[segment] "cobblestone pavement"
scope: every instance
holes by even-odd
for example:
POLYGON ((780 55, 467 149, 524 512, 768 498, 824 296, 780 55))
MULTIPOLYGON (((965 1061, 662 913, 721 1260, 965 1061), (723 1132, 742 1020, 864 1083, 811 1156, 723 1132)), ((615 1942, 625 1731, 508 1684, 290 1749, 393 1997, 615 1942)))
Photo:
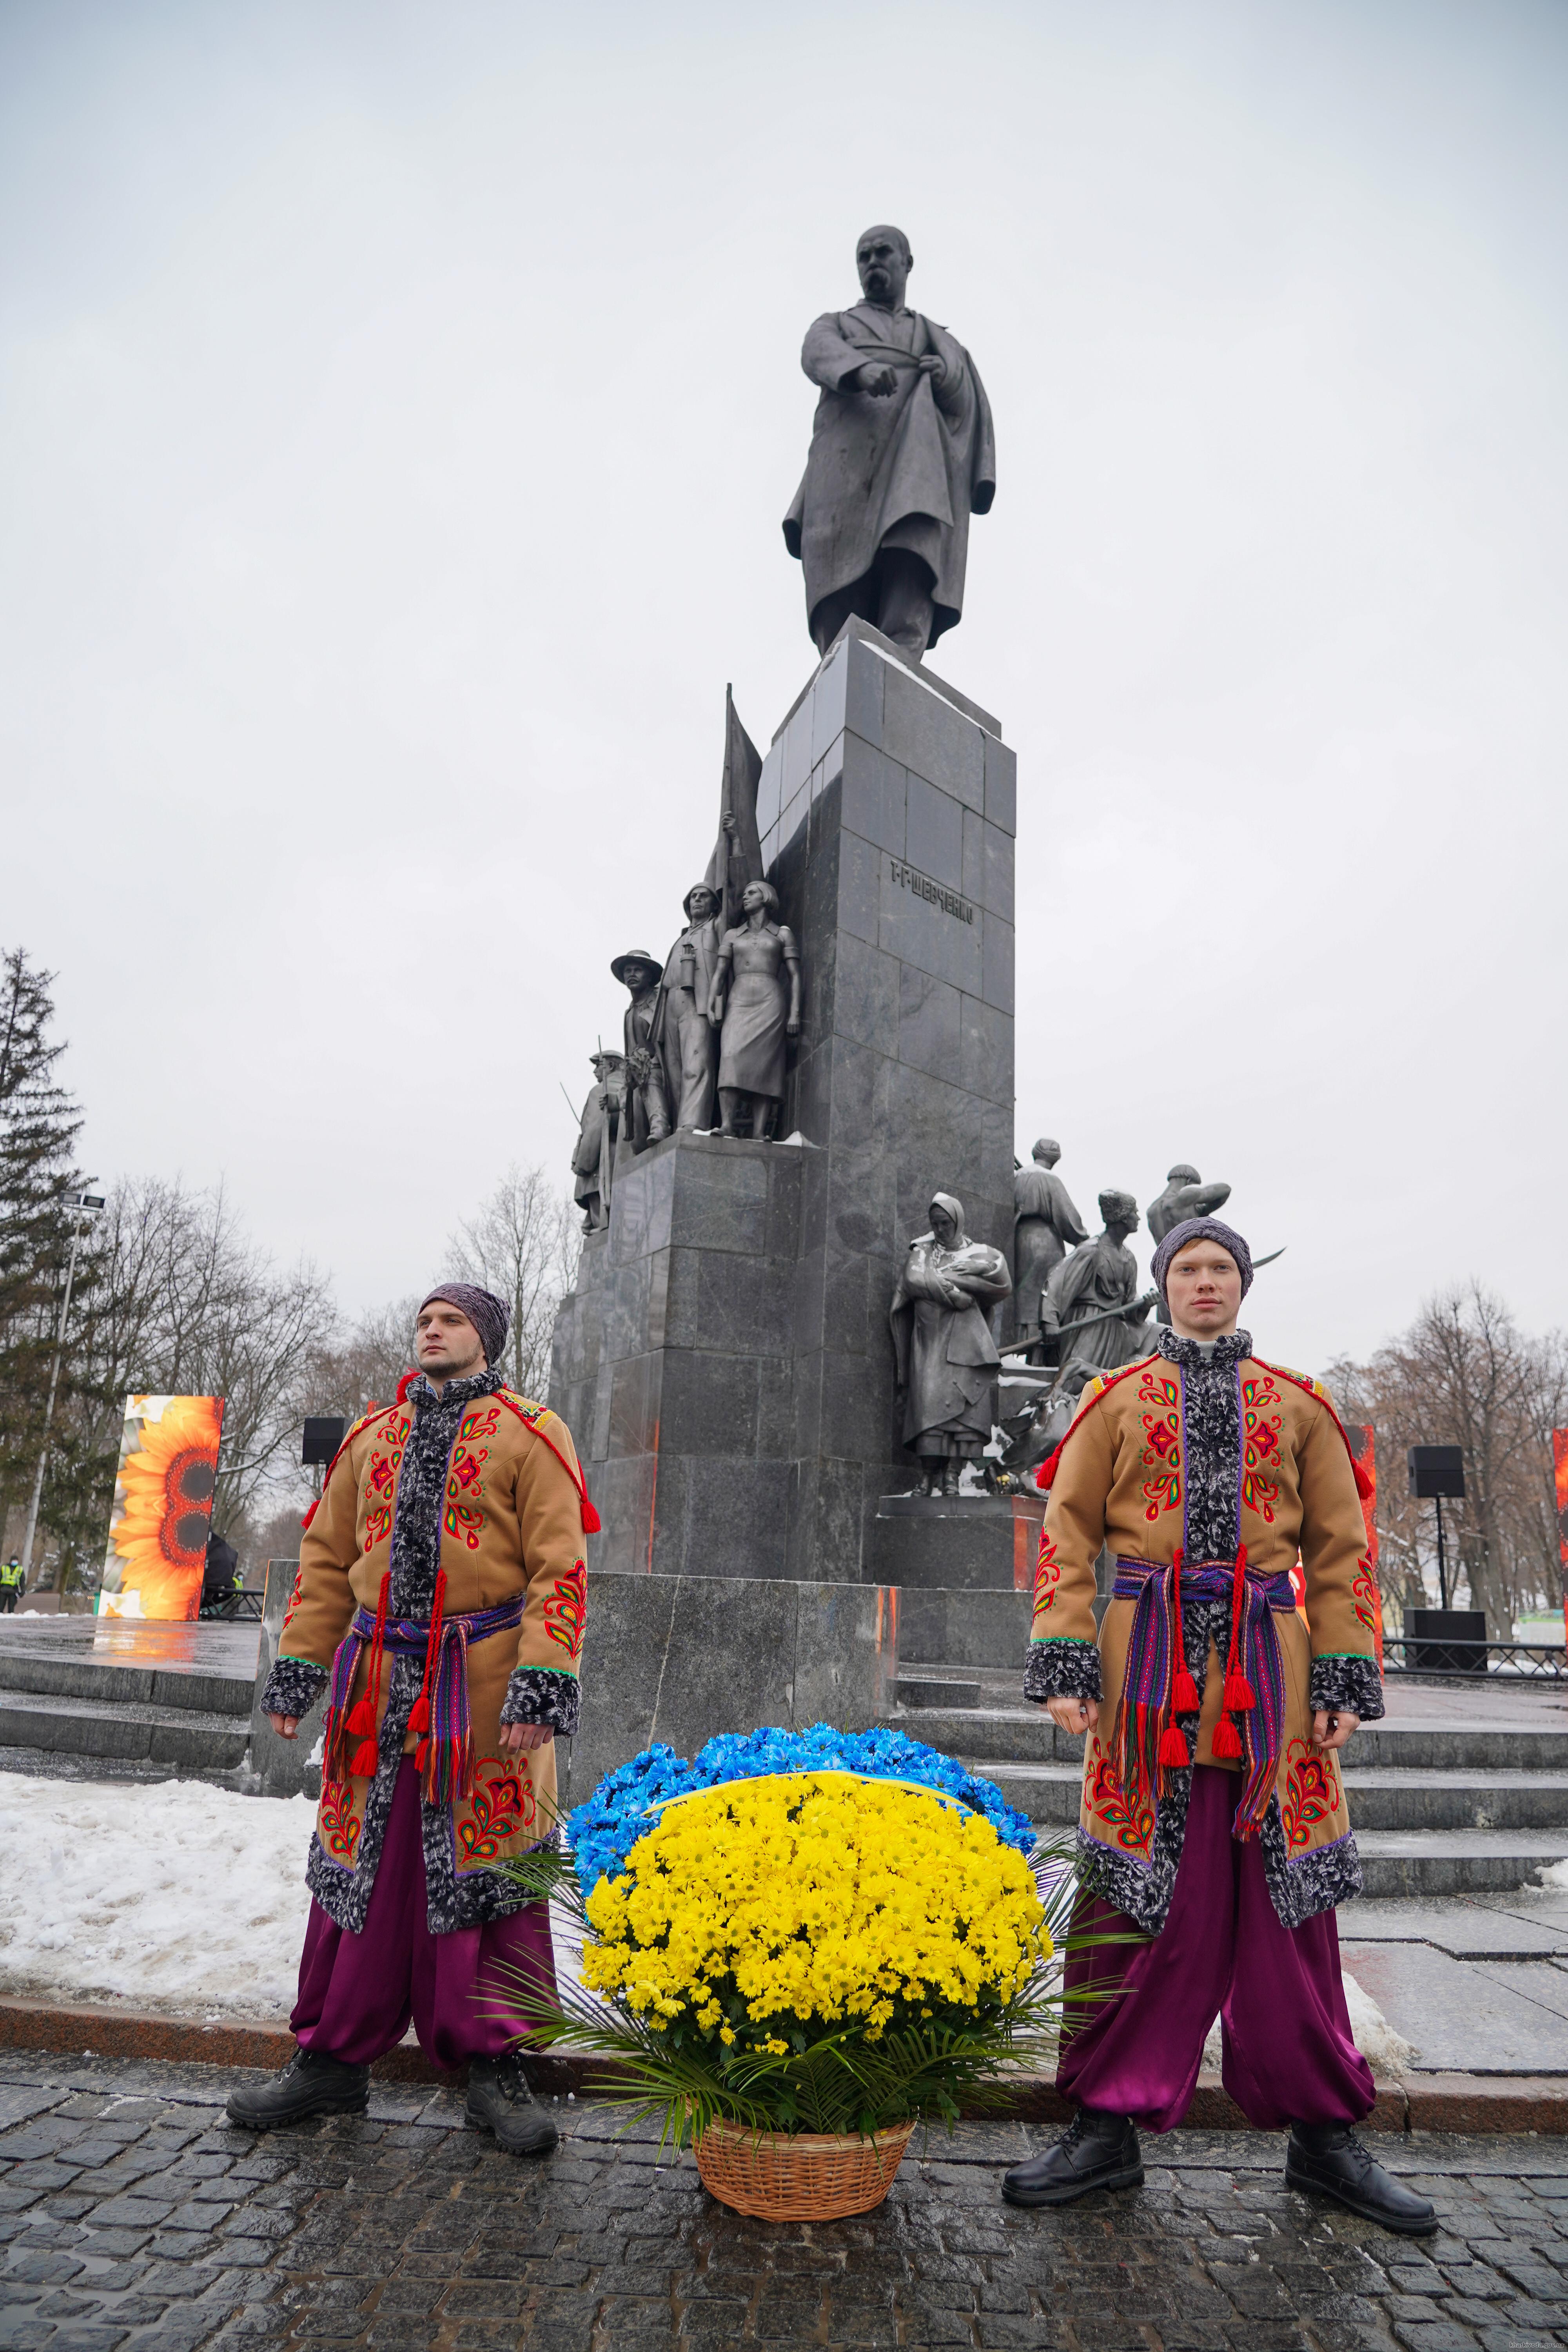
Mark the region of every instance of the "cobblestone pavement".
POLYGON ((814 2226, 755 2224, 710 2202, 688 2161, 661 2162, 651 2142, 619 2139, 609 2110, 563 2106, 563 2147, 543 2164, 501 2158, 487 2137, 464 2131, 449 2094, 378 2086, 369 2119, 338 2119, 258 2139, 227 2127, 220 2112, 230 2077, 210 2069, 0 2055, 0 2346, 11 2352, 174 2352, 294 2345, 554 2352, 726 2352, 726 2347, 1051 2347, 1053 2352, 1286 2352, 1403 2346, 1406 2352, 1539 2352, 1568 2338, 1568 2142, 1531 2137, 1382 2139, 1379 2152, 1439 2204, 1443 2234, 1415 2244, 1283 2190, 1279 2143, 1259 2136, 1179 2133, 1154 2144, 1146 2189, 1055 2213, 1016 2213, 998 2200, 996 2172, 1038 2137, 1020 2126, 966 2126, 908 2158, 886 2207, 858 2221, 814 2226))

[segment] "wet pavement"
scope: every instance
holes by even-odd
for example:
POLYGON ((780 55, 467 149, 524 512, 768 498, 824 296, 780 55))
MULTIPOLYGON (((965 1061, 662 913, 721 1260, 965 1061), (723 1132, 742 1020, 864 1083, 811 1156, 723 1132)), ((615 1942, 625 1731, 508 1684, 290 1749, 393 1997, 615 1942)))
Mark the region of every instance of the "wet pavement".
POLYGON ((999 2201, 997 2171, 1049 2135, 973 2124, 914 2145, 885 2207, 858 2221, 816 2225, 755 2223, 705 2195, 689 2159, 664 2160, 649 2137, 617 2137, 615 2110, 562 2106, 563 2147, 543 2163, 508 2159, 462 2125, 451 2094, 378 2084, 370 2115, 257 2138, 223 2122, 227 2077, 216 2070, 0 2054, 0 2345, 10 2352, 176 2352, 291 2345, 542 2352, 724 2352, 724 2347, 1053 2347, 1053 2352, 1309 2352, 1403 2346, 1406 2352, 1536 2352, 1568 2336, 1568 2142, 1531 2137, 1382 2137, 1377 2153, 1439 2204, 1442 2234, 1413 2242, 1283 2189, 1276 2139, 1185 2131, 1147 2144, 1148 2186, 1053 2213, 1018 2213, 999 2201))

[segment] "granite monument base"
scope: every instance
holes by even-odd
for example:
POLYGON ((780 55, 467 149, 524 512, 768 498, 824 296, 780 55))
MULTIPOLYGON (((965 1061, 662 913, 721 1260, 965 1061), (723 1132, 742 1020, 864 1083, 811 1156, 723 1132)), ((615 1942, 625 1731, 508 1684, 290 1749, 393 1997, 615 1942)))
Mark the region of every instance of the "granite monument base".
POLYGON ((313 1801, 320 1797, 321 1738, 326 1692, 300 1722, 295 1740, 279 1738, 260 1706, 260 1696, 277 1657, 282 1626, 299 1565, 298 1559, 271 1559, 267 1563, 262 1623, 250 1730, 248 1765, 264 1795, 286 1798, 303 1793, 313 1801))
POLYGON ((718 1732, 744 1733, 768 1724, 795 1730, 822 1720, 847 1730, 865 1729, 892 1710, 898 1673, 900 1595, 883 1587, 697 1576, 675 1578, 590 1571, 581 1722, 570 1748, 570 1801, 580 1804, 601 1777, 658 1740, 689 1757, 718 1732))
POLYGON ((873 1532, 873 1570, 881 1583, 898 1586, 1031 1592, 1046 1498, 1038 1496, 999 1496, 987 1494, 950 1497, 894 1494, 881 1496, 873 1532))

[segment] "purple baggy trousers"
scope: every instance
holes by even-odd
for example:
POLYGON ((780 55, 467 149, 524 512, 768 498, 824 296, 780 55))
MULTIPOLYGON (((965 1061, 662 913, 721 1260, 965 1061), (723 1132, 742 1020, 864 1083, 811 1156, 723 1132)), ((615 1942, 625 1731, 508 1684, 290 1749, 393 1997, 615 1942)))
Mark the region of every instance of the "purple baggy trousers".
POLYGON ((473 2057, 500 2055, 526 2027, 522 2016, 505 2012, 520 1990, 519 1977, 553 2000, 555 1983, 548 1903, 542 1901, 479 1927, 434 1934, 428 1927, 419 1779, 410 1756, 402 1762, 363 1929, 358 1934, 341 1929, 312 1899, 290 2025, 300 2044, 352 2064, 370 2063, 401 2042, 412 2017, 421 2047, 438 2066, 453 2070, 473 2057))
MULTIPOLYGON (((1126 2116, 1150 2129, 1167 2132, 1182 2120, 1196 2084, 1205 2038, 1217 2013, 1222 2021, 1223 2086, 1255 2126, 1277 2128, 1294 2123, 1357 2123, 1371 2111, 1375 2095, 1370 2069, 1353 2044, 1342 1980, 1335 1914, 1325 1911, 1291 1931, 1281 1926, 1268 1892, 1259 1841, 1237 1841, 1231 1832, 1239 1777, 1217 1766, 1194 1767, 1184 1846, 1167 1920, 1157 1937, 1133 1944, 1104 1943, 1068 1955, 1065 1990, 1100 1995, 1064 2042, 1057 2079, 1058 2089, 1077 2105, 1126 2116)), ((1134 1924, 1100 1897, 1083 1894, 1074 1910, 1075 1934, 1139 1937, 1134 1924)))

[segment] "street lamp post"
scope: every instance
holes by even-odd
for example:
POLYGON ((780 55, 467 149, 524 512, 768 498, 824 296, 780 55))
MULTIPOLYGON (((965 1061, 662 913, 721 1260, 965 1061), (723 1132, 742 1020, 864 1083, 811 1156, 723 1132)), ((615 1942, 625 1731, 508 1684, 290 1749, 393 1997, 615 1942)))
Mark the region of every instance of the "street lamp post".
POLYGON ((38 1461, 31 1496, 21 1559, 24 1589, 31 1572, 33 1549, 47 1467, 47 1454, 68 1313, 81 1236, 90 1221, 104 1207, 104 1197, 83 1192, 71 1203, 75 1211, 66 1286, 58 1322, 38 1461))

